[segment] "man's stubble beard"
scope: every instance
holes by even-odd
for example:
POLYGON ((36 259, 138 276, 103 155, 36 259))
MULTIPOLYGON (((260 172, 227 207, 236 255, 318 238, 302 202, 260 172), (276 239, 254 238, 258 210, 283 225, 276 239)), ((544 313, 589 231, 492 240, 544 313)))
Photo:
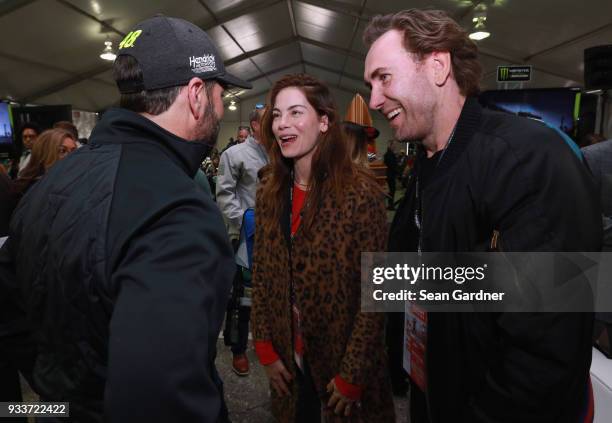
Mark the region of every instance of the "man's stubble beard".
POLYGON ((397 100, 401 105, 405 114, 405 120, 403 126, 394 131, 395 140, 402 142, 413 142, 418 144, 422 144, 423 140, 429 136, 435 128, 434 127, 435 116, 437 112, 436 101, 436 93, 429 83, 422 68, 418 67, 411 85, 410 92, 403 92, 405 100, 397 100), (410 120, 409 112, 415 118, 410 120))
POLYGON ((437 112, 435 102, 429 100, 427 96, 423 96, 424 100, 418 103, 413 101, 411 105, 410 104, 413 114, 416 108, 417 113, 412 121, 408 121, 408 115, 407 110, 403 103, 402 104, 406 114, 406 119, 404 123, 408 128, 399 127, 395 132, 395 139, 400 142, 413 142, 421 145, 424 139, 431 135, 431 134, 434 129, 434 118, 437 112), (411 126, 417 128, 417 131, 409 129, 411 126))
POLYGON ((213 105, 209 103, 206 107, 204 112, 202 124, 202 130, 203 134, 197 139, 195 141, 206 145, 212 148, 216 145, 217 140, 220 130, 220 121, 217 117, 213 105))

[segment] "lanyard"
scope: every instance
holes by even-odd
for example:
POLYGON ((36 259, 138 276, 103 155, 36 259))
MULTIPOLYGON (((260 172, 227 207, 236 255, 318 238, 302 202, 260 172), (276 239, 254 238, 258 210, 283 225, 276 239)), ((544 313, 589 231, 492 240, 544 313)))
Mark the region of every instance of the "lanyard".
MULTIPOLYGON (((293 211, 293 206, 294 194, 293 196, 295 181, 294 176, 294 172, 295 171, 291 170, 290 182, 289 187, 289 219, 288 223, 289 227, 288 229, 289 233, 289 242, 288 246, 289 260, 290 282, 290 300, 292 308, 295 303, 295 294, 293 273, 292 258, 293 242, 295 236, 299 230, 299 226, 296 230, 295 234, 292 233, 293 211)), ((302 209, 306 207, 305 203, 302 209)), ((303 215, 301 211, 300 210, 300 215, 303 215)))
POLYGON ((292 310, 295 303, 295 294, 293 278, 292 257, 292 251, 294 235, 296 235, 292 233, 293 211, 293 198, 294 178, 294 174, 292 169, 290 178, 289 189, 289 219, 288 223, 289 227, 288 229, 289 233, 288 254, 289 262, 290 284, 290 305, 292 310))
MULTIPOLYGON (((420 178, 420 168, 416 176, 415 186, 416 194, 415 192, 416 205, 414 209, 414 222, 417 229, 419 233, 418 239, 418 243, 417 252, 420 259, 422 252, 422 218, 423 214, 422 205, 422 199, 420 193, 420 186, 419 182, 420 178)), ((435 166, 434 171, 435 172, 446 152, 454 137, 456 125, 455 125, 437 162, 435 166)), ((433 173, 430 177, 430 180, 433 175, 433 173)))

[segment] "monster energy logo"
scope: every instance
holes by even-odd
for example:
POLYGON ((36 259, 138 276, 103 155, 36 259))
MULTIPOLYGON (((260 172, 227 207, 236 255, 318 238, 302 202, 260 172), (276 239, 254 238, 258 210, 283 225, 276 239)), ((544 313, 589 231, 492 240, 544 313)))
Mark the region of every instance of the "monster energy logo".
POLYGON ((498 66, 497 71, 497 81, 501 82, 530 81, 531 77, 531 66, 498 66))
POLYGON ((499 70, 499 80, 505 81, 509 79, 509 71, 508 67, 500 67, 499 70))

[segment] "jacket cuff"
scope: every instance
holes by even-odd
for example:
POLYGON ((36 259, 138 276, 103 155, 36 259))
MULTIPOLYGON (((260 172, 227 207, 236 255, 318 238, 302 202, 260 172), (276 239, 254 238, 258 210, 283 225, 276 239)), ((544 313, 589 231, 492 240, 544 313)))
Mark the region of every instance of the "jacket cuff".
POLYGON ((349 383, 343 379, 339 374, 334 378, 334 382, 339 392, 345 397, 351 400, 356 401, 360 400, 362 395, 363 387, 349 383))
POLYGON ((275 351, 271 341, 255 341, 254 344, 255 351, 261 364, 265 366, 269 365, 275 362, 280 359, 279 355, 275 351))

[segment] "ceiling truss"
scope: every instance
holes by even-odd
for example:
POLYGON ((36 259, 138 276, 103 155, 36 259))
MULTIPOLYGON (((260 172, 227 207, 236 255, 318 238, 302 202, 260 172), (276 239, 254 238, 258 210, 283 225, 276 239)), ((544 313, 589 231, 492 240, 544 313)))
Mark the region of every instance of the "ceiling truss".
MULTIPOLYGON (((353 49, 357 39, 360 26, 379 13, 372 8, 374 3, 363 0, 356 5, 337 0, 253 0, 246 3, 242 2, 218 12, 211 9, 209 0, 196 0, 212 19, 200 26, 207 31, 216 27, 220 27, 238 48, 241 54, 226 61, 227 66, 248 60, 258 74, 248 79, 253 82, 264 80, 268 86, 272 84, 271 75, 300 66, 303 73, 309 67, 337 74, 338 78, 333 87, 344 91, 343 81, 362 82, 362 76, 353 74, 348 65, 351 58, 362 62, 365 58, 364 54, 353 49), (284 3, 290 23, 291 36, 248 51, 241 44, 237 36, 229 30, 226 24, 244 15, 267 10, 284 3), (324 9, 353 20, 348 45, 341 46, 319 41, 300 33, 298 22, 298 3, 300 8, 307 7, 324 9), (253 59, 257 56, 292 44, 296 44, 299 61, 265 70, 253 59), (315 63, 305 58, 303 45, 319 47, 342 57, 341 65, 329 66, 325 63, 315 63)), ((480 55, 484 58, 492 59, 503 64, 529 64, 537 71, 563 80, 580 82, 583 76, 578 73, 542 65, 540 59, 545 56, 612 30, 611 22, 547 46, 529 55, 514 57, 484 48, 480 48, 480 55)), ((102 64, 83 71, 72 72, 57 66, 50 66, 17 54, 0 51, 0 57, 27 66, 41 67, 69 74, 66 78, 22 95, 17 101, 25 103, 32 103, 42 98, 55 94, 83 81, 90 80, 100 82, 114 89, 114 84, 99 76, 109 70, 108 64, 102 64)), ((74 0, 54 0, 60 5, 100 25, 102 31, 124 38, 125 32, 116 27, 111 20, 103 20, 79 6, 74 0)), ((5 17, 37 1, 33 0, 6 0, 0 4, 0 17, 5 17)), ((452 15, 457 21, 462 22, 470 18, 474 5, 458 8, 452 15)), ((243 100, 262 95, 264 91, 239 97, 243 100)), ((492 76, 494 69, 485 73, 485 77, 492 76)))

